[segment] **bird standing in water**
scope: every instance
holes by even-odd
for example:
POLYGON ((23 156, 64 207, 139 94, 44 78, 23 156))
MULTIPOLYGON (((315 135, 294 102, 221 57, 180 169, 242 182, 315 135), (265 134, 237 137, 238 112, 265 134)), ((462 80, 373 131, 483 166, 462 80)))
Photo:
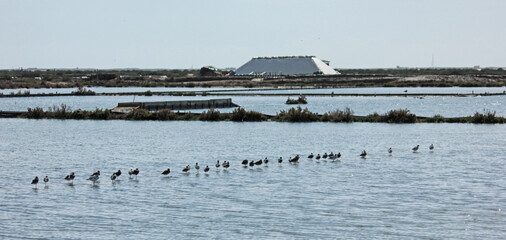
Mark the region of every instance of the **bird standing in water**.
POLYGON ((412 147, 413 152, 417 152, 419 148, 419 145, 415 146, 413 149, 412 147))
POLYGON ((39 181, 39 179, 37 175, 32 181, 31 184, 35 184, 37 187, 37 185, 39 181))
POLYGON ((367 154, 365 150, 364 149, 360 155, 362 158, 365 158, 367 154))

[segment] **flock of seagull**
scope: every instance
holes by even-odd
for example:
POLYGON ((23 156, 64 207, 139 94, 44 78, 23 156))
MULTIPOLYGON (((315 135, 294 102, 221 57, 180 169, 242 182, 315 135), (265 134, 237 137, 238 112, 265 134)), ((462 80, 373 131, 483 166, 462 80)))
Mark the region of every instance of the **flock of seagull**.
MULTIPOLYGON (((323 155, 317 154, 315 157, 313 153, 308 155, 308 158, 311 159, 315 158, 317 160, 324 159, 337 160, 343 155, 339 152, 335 155, 332 151, 330 154, 324 153, 323 155)), ((266 164, 270 161, 266 156, 264 160, 261 159, 257 161, 252 160, 250 161, 246 159, 241 162, 244 167, 266 164)), ((94 184, 99 180, 100 176, 100 171, 97 171, 91 174, 87 180, 90 180, 94 184)), ((230 163, 227 160, 222 163, 218 160, 214 167, 219 168, 221 165, 224 169, 228 169, 230 167, 230 163)), ((140 172, 138 168, 130 169, 128 173, 130 176, 130 178, 137 178, 138 173, 140 172)), ((110 177, 111 180, 114 181, 123 173, 119 170, 113 173, 110 177)), ((301 156, 297 155, 294 157, 289 157, 288 162, 294 164, 298 162, 301 156)), ((63 178, 72 183, 75 177, 75 173, 73 172, 63 178)), ((191 169, 190 165, 185 166, 182 170, 183 173, 188 173, 191 169)), ((166 176, 170 174, 171 172, 170 168, 168 168, 161 173, 161 174, 166 176)), ((30 184, 38 185, 39 179, 37 175, 30 184)), ((364 159, 367 155, 367 153, 364 149, 359 156, 364 159)), ((417 152, 421 146, 417 145, 411 149, 413 152, 417 152)), ((49 182, 49 177, 45 176, 42 181, 46 184, 49 182)), ((194 168, 199 172, 200 166, 197 161, 194 168)), ((209 172, 210 168, 207 164, 204 170, 205 173, 209 172)), ((432 143, 429 147, 430 152, 434 150, 434 146, 432 143)), ((392 148, 389 148, 387 153, 392 154, 393 152, 392 148)), ((283 158, 279 157, 277 161, 282 164, 283 158)))

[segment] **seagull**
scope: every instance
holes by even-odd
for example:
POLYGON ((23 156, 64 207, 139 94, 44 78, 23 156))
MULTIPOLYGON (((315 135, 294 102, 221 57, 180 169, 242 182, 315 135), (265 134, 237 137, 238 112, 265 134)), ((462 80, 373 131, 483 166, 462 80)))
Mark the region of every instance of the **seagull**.
POLYGON ((362 158, 365 158, 367 154, 365 150, 364 149, 360 155, 362 158))
POLYGON ((119 170, 115 173, 118 178, 122 173, 121 170, 119 170))
POLYGON ((316 159, 317 160, 319 160, 321 158, 320 154, 317 154, 316 159))
POLYGON ((341 157, 341 153, 339 152, 338 151, 337 158, 340 158, 341 157))
POLYGON ((301 158, 300 157, 299 155, 296 155, 296 158, 295 156, 293 160, 297 161, 301 158))
POLYGON ((116 173, 113 173, 110 178, 113 182, 117 177, 116 173))
POLYGON ((31 184, 35 184, 37 187, 38 180, 39 182, 38 176, 37 176, 32 180, 31 184))
POLYGON ((298 161, 298 158, 294 157, 296 158, 292 158, 290 157, 288 161, 291 163, 294 163, 298 161))
POLYGON ((216 168, 219 168, 220 166, 220 161, 218 160, 217 159, 216 168))
POLYGON ((389 148, 388 151, 389 154, 392 154, 393 151, 392 148, 389 148))
POLYGON ((210 170, 209 166, 205 165, 207 166, 205 167, 204 172, 208 172, 210 170))
POLYGON ((263 161, 266 165, 269 161, 267 157, 265 157, 265 159, 263 161))
POLYGON ((429 150, 433 151, 432 150, 434 149, 434 145, 432 143, 429 147, 429 150))
POLYGON ((243 166, 244 165, 247 165, 248 164, 248 160, 246 159, 242 161, 243 166))
POLYGON ((278 163, 282 163, 283 162, 283 158, 281 156, 278 160, 278 163))
POLYGON ((263 163, 262 160, 259 160, 255 162, 255 165, 261 165, 263 163))
POLYGON ((328 156, 329 158, 333 158, 335 155, 332 151, 328 156))
POLYGON ((325 159, 328 157, 328 156, 326 152, 325 152, 323 156, 321 157, 325 159))
POLYGON ((309 158, 311 158, 311 160, 314 156, 312 152, 308 157, 309 158))
POLYGON ((43 180, 46 185, 49 180, 48 176, 45 176, 45 178, 43 180))
POLYGON ((200 169, 200 166, 198 165, 198 161, 195 166, 195 169, 198 170, 200 169))
POLYGON ((188 165, 181 171, 186 172, 188 172, 190 170, 190 166, 188 165))
POLYGON ((161 173, 162 175, 166 175, 170 174, 170 168, 169 168, 161 173))
POLYGON ((223 166, 225 168, 229 168, 230 164, 228 161, 224 161, 223 166))
POLYGON ((72 181, 73 182, 74 177, 75 179, 75 175, 73 171, 72 173, 71 173, 64 178, 64 179, 68 181, 72 181))
POLYGON ((132 174, 133 176, 133 170, 131 168, 128 173, 130 175, 130 179, 132 174))
POLYGON ((419 148, 419 145, 415 146, 413 149, 412 147, 413 152, 417 152, 419 148))
POLYGON ((253 167, 255 165, 255 161, 253 160, 251 160, 251 162, 249 164, 250 167, 253 167))

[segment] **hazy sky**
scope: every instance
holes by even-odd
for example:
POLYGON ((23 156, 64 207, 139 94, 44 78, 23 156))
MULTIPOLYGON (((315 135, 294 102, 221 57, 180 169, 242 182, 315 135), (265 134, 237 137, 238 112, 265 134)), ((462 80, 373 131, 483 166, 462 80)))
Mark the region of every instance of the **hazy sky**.
POLYGON ((41 68, 199 68, 204 65, 213 65, 219 67, 238 67, 254 56, 313 55, 330 61, 333 68, 379 68, 400 66, 415 67, 430 67, 433 53, 435 66, 448 67, 471 67, 475 65, 506 67, 506 0, 351 0, 347 1, 293 0, 280 1, 274 0, 230 0, 132 1, 128 0, 114 1, 87 1, 0 0, 0 68, 36 67, 41 68))

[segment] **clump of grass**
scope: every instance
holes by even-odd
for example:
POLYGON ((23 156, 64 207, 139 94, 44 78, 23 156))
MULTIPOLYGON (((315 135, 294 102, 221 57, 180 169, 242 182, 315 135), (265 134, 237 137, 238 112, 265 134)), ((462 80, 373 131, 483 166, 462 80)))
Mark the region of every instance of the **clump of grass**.
POLYGON ((72 112, 71 107, 65 104, 61 104, 60 106, 54 105, 48 109, 48 114, 50 114, 53 118, 60 119, 65 119, 70 118, 71 112, 72 112))
POLYGON ((154 120, 151 118, 151 114, 148 110, 142 109, 136 109, 134 110, 129 112, 126 117, 127 120, 154 120))
POLYGON ((89 111, 88 119, 101 120, 108 120, 112 118, 112 116, 111 111, 107 109, 103 110, 103 109, 96 108, 94 111, 90 112, 89 111))
POLYGON ((366 116, 363 120, 363 122, 381 122, 382 120, 382 116, 380 115, 376 112, 372 113, 374 114, 370 114, 366 116))
POLYGON ((485 110, 484 113, 482 113, 476 112, 472 117, 468 117, 470 118, 470 122, 475 123, 504 123, 505 121, 504 117, 496 117, 496 113, 495 111, 493 112, 489 110, 485 110))
POLYGON ((346 107, 345 110, 343 110, 337 109, 337 110, 326 113, 322 116, 322 121, 327 120, 331 122, 352 122, 353 120, 353 116, 354 112, 348 107, 346 107))
POLYGON ((166 121, 167 120, 176 120, 177 118, 176 114, 173 112, 167 109, 163 109, 154 113, 156 116, 155 118, 158 120, 166 121))
POLYGON ((45 117, 45 113, 43 109, 40 107, 39 107, 32 108, 28 108, 26 113, 22 114, 22 118, 23 117, 31 119, 40 119, 45 117))
POLYGON ((391 110, 387 113, 385 117, 385 121, 389 123, 415 123, 417 119, 416 115, 412 113, 410 113, 410 110, 406 109, 400 109, 398 110, 391 110))
POLYGON ((262 121, 263 117, 263 114, 260 113, 255 111, 247 111, 244 109, 240 107, 239 107, 232 112, 231 119, 233 121, 241 121, 239 122, 246 121, 262 121))
POLYGON ((286 102, 286 104, 307 104, 307 98, 304 96, 302 95, 297 98, 299 99, 291 99, 289 96, 286 102))
POLYGON ((319 117, 317 113, 313 113, 307 109, 308 108, 303 109, 299 106, 296 108, 292 108, 287 111, 283 110, 278 113, 275 117, 275 120, 285 122, 311 122, 318 121, 319 117))
POLYGON ((151 96, 154 94, 149 90, 148 90, 144 92, 144 95, 147 96, 151 96))
POLYGON ((199 120, 204 121, 219 121, 220 119, 220 113, 219 111, 214 109, 215 108, 212 108, 207 111, 203 111, 201 115, 199 116, 199 120))
POLYGON ((442 115, 438 114, 434 115, 433 117, 429 118, 426 119, 427 122, 435 123, 439 123, 447 121, 446 120, 442 115))

